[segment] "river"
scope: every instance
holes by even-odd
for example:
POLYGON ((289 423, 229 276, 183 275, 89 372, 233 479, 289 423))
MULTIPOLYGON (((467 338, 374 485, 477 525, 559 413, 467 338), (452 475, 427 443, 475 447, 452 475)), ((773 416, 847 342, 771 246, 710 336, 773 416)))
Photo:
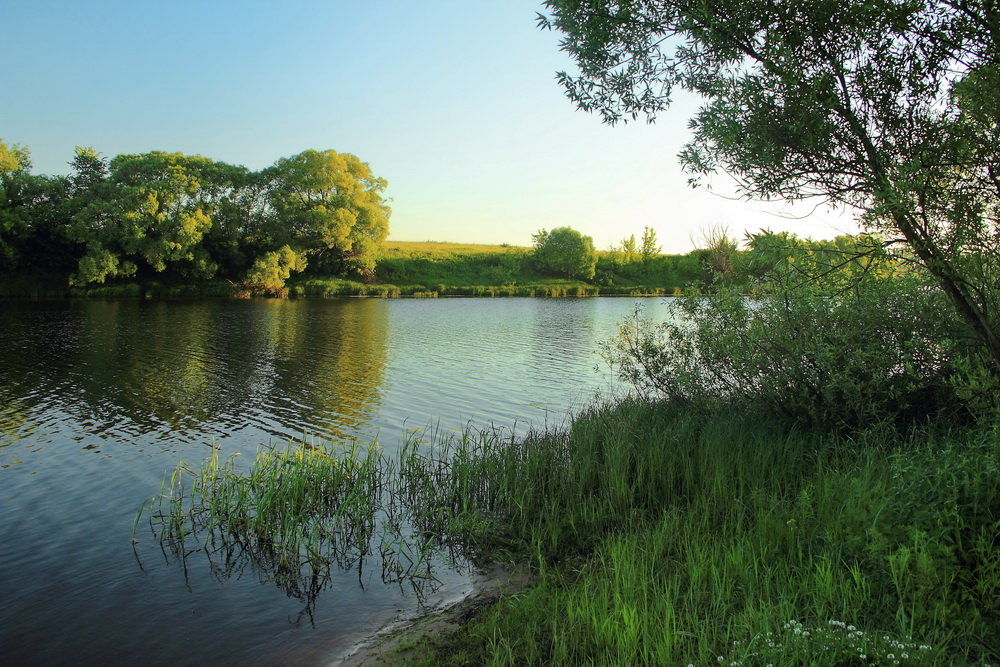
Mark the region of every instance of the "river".
POLYGON ((165 475, 181 461, 199 462, 216 447, 223 455, 252 456, 259 445, 306 438, 378 440, 389 451, 414 431, 446 433, 490 425, 510 429, 559 427, 570 412, 618 390, 597 351, 638 304, 662 319, 663 299, 591 299, 271 300, 0 302, 0 664, 321 664, 391 619, 466 593, 471 575, 463 568, 440 567, 439 585, 418 595, 411 586, 382 583, 377 568, 337 573, 308 604, 262 569, 222 567, 210 558, 194 557, 178 564, 142 523, 132 544, 132 530, 139 505, 159 491, 165 475))

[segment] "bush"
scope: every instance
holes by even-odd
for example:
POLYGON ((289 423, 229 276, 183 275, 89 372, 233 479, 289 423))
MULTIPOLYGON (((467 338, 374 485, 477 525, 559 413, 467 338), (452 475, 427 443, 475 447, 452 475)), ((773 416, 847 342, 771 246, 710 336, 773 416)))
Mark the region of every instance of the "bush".
POLYGON ((537 268, 544 273, 570 278, 589 280, 594 277, 597 261, 597 257, 592 238, 568 227, 559 227, 550 231, 542 230, 533 236, 535 243, 535 249, 532 257, 537 268))
POLYGON ((750 297, 722 289, 709 297, 695 292, 671 302, 672 320, 656 327, 638 315, 622 327, 619 338, 607 347, 608 356, 621 375, 643 393, 660 393, 682 401, 701 403, 710 398, 756 403, 799 421, 828 425, 855 425, 887 418, 920 415, 953 404, 948 379, 959 345, 958 324, 941 314, 951 312, 942 303, 942 295, 912 276, 878 277, 871 273, 846 287, 833 283, 761 284, 750 297))

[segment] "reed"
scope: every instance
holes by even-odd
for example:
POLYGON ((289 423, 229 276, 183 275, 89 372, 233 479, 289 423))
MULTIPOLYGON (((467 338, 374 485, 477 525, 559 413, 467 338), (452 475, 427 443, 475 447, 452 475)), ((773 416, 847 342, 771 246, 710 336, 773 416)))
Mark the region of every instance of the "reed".
POLYGON ((283 569, 297 570, 301 567, 324 568, 334 563, 347 568, 369 552, 369 541, 374 530, 382 481, 382 456, 376 444, 364 447, 352 442, 335 445, 290 444, 284 448, 263 447, 247 469, 236 456, 221 462, 217 450, 195 469, 182 462, 171 474, 161 493, 150 505, 150 521, 159 539, 179 552, 185 552, 192 537, 200 542, 238 546, 241 552, 260 562, 273 562, 283 569))

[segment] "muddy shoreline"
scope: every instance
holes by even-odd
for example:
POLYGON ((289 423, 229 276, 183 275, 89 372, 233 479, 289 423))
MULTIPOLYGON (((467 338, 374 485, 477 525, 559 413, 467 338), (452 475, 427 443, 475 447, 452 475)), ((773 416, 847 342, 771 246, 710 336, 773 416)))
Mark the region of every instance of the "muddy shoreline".
POLYGON ((491 604, 501 597, 522 591, 530 585, 532 578, 527 567, 493 564, 474 577, 472 592, 458 600, 447 603, 427 613, 394 620, 338 656, 329 664, 350 667, 397 663, 420 654, 429 640, 450 635, 483 607, 491 604))

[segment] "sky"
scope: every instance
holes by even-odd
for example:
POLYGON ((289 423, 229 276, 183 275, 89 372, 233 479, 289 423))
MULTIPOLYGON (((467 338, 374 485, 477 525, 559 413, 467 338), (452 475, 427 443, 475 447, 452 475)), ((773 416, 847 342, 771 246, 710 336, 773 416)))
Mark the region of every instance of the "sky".
POLYGON ((536 27, 540 0, 372 0, 364 3, 335 0, 199 0, 96 0, 6 0, 0 27, 0 139, 29 148, 35 173, 66 174, 75 146, 90 146, 106 156, 158 150, 196 154, 257 170, 308 148, 353 153, 389 182, 392 240, 528 245, 537 229, 570 226, 592 237, 601 250, 651 226, 665 252, 686 252, 698 246, 709 228, 726 228, 733 237, 767 228, 821 239, 857 230, 851 214, 799 205, 732 200, 732 183, 723 175, 712 177, 708 188, 691 189, 676 156, 690 136, 687 125, 699 101, 683 96, 653 124, 604 125, 598 116, 576 110, 555 80, 556 71, 573 69, 573 63, 558 49, 559 35, 536 27))

